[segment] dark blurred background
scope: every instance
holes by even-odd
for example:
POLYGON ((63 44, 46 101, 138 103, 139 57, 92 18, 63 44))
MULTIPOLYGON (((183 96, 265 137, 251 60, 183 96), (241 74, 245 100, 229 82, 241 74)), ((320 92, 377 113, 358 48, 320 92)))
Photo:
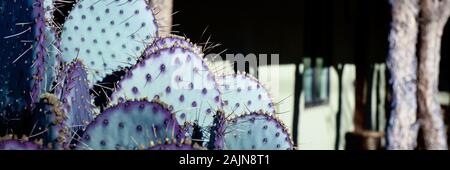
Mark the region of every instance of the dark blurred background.
MULTIPOLYGON (((189 37, 195 43, 205 42, 210 34, 212 42, 223 44, 215 52, 227 49, 227 53, 241 53, 245 54, 252 53, 276 53, 280 54, 281 63, 300 63, 303 57, 320 57, 325 58, 325 63, 329 65, 339 63, 353 63, 359 66, 367 67, 371 63, 380 63, 385 62, 388 52, 388 38, 390 19, 390 8, 388 0, 297 0, 293 1, 283 0, 278 1, 268 0, 251 1, 233 0, 220 1, 202 0, 174 0, 174 7, 174 30, 189 37)), ((450 27, 446 26, 442 46, 442 52, 440 90, 450 91, 449 77, 450 69, 445 66, 450 64, 449 58, 450 50, 450 27)))

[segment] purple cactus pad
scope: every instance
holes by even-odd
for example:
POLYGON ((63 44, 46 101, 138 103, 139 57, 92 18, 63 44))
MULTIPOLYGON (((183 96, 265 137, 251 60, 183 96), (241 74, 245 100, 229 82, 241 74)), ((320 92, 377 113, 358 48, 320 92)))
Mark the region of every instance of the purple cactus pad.
POLYGON ((273 104, 272 98, 270 94, 266 88, 261 88, 262 86, 257 79, 245 74, 231 74, 217 77, 221 90, 222 94, 222 98, 225 102, 224 110, 228 117, 230 114, 239 115, 251 112, 257 112, 261 111, 266 112, 273 114, 275 113, 275 108, 273 104))
POLYGON ((179 124, 184 124, 187 122, 198 122, 202 128, 206 129, 212 125, 214 115, 210 114, 207 109, 216 110, 221 108, 221 102, 219 89, 214 79, 207 79, 211 73, 201 57, 189 48, 178 47, 174 47, 164 48, 154 52, 144 54, 140 62, 146 64, 137 64, 128 71, 132 73, 132 76, 123 78, 117 85, 121 88, 115 90, 111 96, 112 104, 118 103, 120 98, 135 99, 135 100, 144 99, 151 99, 157 96, 159 100, 163 101, 172 106, 179 124), (140 93, 132 93, 132 89, 136 87, 140 93), (194 68, 207 68, 202 69, 197 72, 193 72, 194 68), (152 81, 148 81, 148 77, 152 77, 152 81))
POLYGON ((116 105, 107 109, 101 114, 89 125, 87 127, 83 135, 84 136, 77 146, 77 149, 110 150, 127 150, 144 149, 150 147, 150 141, 163 141, 167 138, 179 140, 184 139, 184 134, 173 115, 169 111, 165 105, 155 101, 154 102, 142 101, 127 101, 127 102, 116 105))
POLYGON ((225 145, 224 149, 231 150, 290 150, 294 149, 292 141, 290 135, 284 125, 277 119, 270 115, 263 113, 252 112, 252 113, 240 116, 233 119, 228 122, 224 139, 225 139, 225 145))
POLYGON ((7 140, 5 141, 0 141, 0 150, 42 150, 42 146, 39 145, 32 142, 24 142, 16 140, 7 140))

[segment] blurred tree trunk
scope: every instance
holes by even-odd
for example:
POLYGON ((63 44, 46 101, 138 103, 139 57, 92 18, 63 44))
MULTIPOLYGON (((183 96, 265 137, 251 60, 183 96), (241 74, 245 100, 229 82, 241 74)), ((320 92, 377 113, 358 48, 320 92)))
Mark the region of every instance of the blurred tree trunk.
POLYGON ((439 81, 440 55, 441 41, 445 25, 450 15, 450 0, 421 0, 421 15, 420 26, 421 30, 420 41, 420 51, 419 55, 420 59, 418 81, 418 93, 419 119, 423 133, 425 149, 440 150, 444 150, 448 149, 446 137, 445 127, 441 110, 440 104, 437 97, 439 91, 438 87, 439 81))
POLYGON ((419 27, 417 19, 419 11, 419 0, 389 0, 392 7, 392 18, 391 29, 389 37, 389 47, 390 49, 387 64, 391 74, 390 84, 392 89, 392 108, 388 124, 387 135, 387 149, 415 149, 417 142, 417 136, 418 124, 416 123, 417 107, 417 100, 416 95, 417 87, 416 83, 417 79, 417 66, 416 47, 419 27))
POLYGON ((159 34, 160 36, 164 36, 169 34, 171 33, 172 25, 172 20, 173 4, 173 0, 150 0, 150 3, 153 8, 154 8, 159 27, 159 34))

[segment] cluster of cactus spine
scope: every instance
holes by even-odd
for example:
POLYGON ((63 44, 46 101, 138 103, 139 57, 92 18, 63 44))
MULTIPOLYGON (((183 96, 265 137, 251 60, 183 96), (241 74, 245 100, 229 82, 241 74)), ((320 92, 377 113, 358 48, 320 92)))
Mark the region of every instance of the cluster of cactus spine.
POLYGON ((46 93, 41 96, 40 100, 36 103, 32 113, 33 114, 32 121, 33 125, 28 137, 33 141, 42 140, 42 144, 49 149, 62 149, 66 147, 68 143, 67 141, 70 136, 69 128, 66 123, 68 118, 66 114, 63 109, 63 105, 60 101, 56 96, 52 94, 46 93))
MULTIPOLYGON (((32 21, 31 31, 24 33, 31 42, 28 46, 23 46, 19 33, 13 28, 14 42, 2 42, 1 47, 8 56, 2 58, 0 78, 2 95, 0 108, 2 118, 12 114, 31 115, 29 119, 22 115, 20 125, 27 124, 24 133, 18 134, 28 140, 0 139, 0 149, 79 149, 108 150, 120 149, 131 150, 137 149, 160 150, 187 150, 208 149, 212 150, 235 149, 294 149, 293 143, 285 126, 276 117, 276 111, 270 94, 265 87, 254 78, 246 74, 217 75, 210 69, 201 49, 184 37, 173 35, 158 37, 158 25, 147 0, 100 0, 96 1, 82 0, 75 3, 62 27, 55 23, 53 15, 58 1, 50 0, 29 0, 21 3, 10 1, 0 3, 1 21, 6 22, 11 26, 26 28, 4 7, 13 7, 13 14, 20 15, 25 11, 33 9, 34 13, 18 17, 32 21), (106 108, 95 106, 93 101, 101 96, 105 98, 106 108), (108 82, 105 78, 118 72, 123 72, 119 80, 108 82), (26 70, 23 75, 12 77, 14 71, 19 69, 26 70), (31 47, 33 53, 19 53, 31 47), (93 88, 101 88, 101 95, 93 88), (22 65, 14 64, 17 59, 22 65), (108 88, 104 83, 113 84, 108 88)), ((5 124, 1 127, 9 128, 10 124, 5 124)))

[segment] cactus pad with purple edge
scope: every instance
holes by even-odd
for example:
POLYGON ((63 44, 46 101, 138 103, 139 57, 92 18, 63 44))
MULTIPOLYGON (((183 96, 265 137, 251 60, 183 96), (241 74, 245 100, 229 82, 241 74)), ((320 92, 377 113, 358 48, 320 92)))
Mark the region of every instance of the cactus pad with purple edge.
POLYGON ((62 61, 69 62, 76 58, 80 58, 85 63, 89 73, 90 86, 96 83, 115 71, 135 64, 139 57, 144 51, 147 45, 153 42, 154 37, 158 36, 156 21, 153 12, 151 8, 146 0, 80 0, 73 8, 64 24, 61 40, 62 61))
POLYGON ((109 108, 99 115, 86 129, 81 140, 77 146, 78 149, 109 150, 124 150, 147 149, 150 145, 150 141, 157 141, 161 142, 167 139, 174 139, 179 140, 184 139, 184 134, 173 115, 166 107, 165 105, 155 101, 151 102, 145 101, 128 101, 109 108))
POLYGON ((228 123, 225 135, 225 145, 224 149, 231 150, 293 150, 293 143, 291 139, 290 135, 284 125, 277 119, 270 115, 263 113, 259 113, 253 112, 253 113, 242 115, 233 119, 228 123))
POLYGON ((213 74, 209 71, 208 67, 202 58, 197 54, 188 48, 178 47, 171 47, 157 50, 152 53, 147 53, 143 56, 141 61, 129 70, 118 84, 116 91, 112 95, 112 104, 129 99, 140 99, 144 98, 155 99, 159 99, 168 104, 171 111, 175 112, 178 122, 183 125, 187 122, 196 123, 205 130, 212 125, 214 117, 214 110, 221 108, 221 100, 219 90, 213 74))
POLYGON ((4 0, 0 2, 0 22, 2 25, 0 28, 0 52, 2 55, 0 58, 0 124, 12 124, 9 120, 20 120, 24 110, 29 110, 33 100, 37 100, 39 94, 33 92, 39 87, 33 86, 39 83, 41 74, 32 69, 32 65, 36 62, 35 60, 45 54, 45 48, 43 47, 45 36, 43 33, 45 28, 44 23, 44 11, 42 5, 42 0, 34 0, 6 1, 4 0))
POLYGON ((190 141, 186 141, 174 142, 166 141, 165 143, 159 144, 154 145, 148 148, 148 150, 204 150, 206 149, 202 147, 194 144, 193 146, 190 141))
POLYGON ((218 76, 218 80, 222 94, 222 98, 224 105, 223 109, 227 115, 227 117, 232 114, 237 115, 253 112, 261 112, 275 113, 275 108, 270 94, 267 89, 254 78, 248 75, 244 74, 232 74, 228 75, 218 76))
POLYGON ((0 141, 0 150, 39 150, 43 148, 39 145, 35 143, 31 142, 27 142, 16 140, 7 140, 5 141, 0 141))
POLYGON ((62 98, 64 109, 67 114, 67 118, 66 125, 71 128, 73 133, 85 128, 86 125, 93 121, 94 117, 93 111, 92 98, 89 92, 89 87, 87 77, 87 71, 82 61, 76 60, 71 63, 67 65, 66 73, 66 78, 63 83, 62 98))
POLYGON ((53 84, 55 80, 57 68, 59 63, 59 39, 55 37, 57 37, 57 28, 54 22, 53 11, 55 10, 53 2, 55 0, 42 0, 42 12, 37 15, 37 19, 43 22, 39 31, 40 31, 41 37, 39 43, 42 46, 38 46, 43 50, 35 50, 33 55, 36 56, 34 63, 33 71, 34 75, 35 82, 33 84, 32 95, 34 102, 38 102, 38 97, 47 92, 51 91, 53 84), (41 14, 45 16, 41 17, 41 14))
POLYGON ((155 41, 147 48, 145 52, 147 53, 151 53, 156 50, 164 48, 173 47, 173 46, 180 47, 184 47, 192 49, 194 52, 200 55, 204 55, 202 53, 202 49, 194 44, 190 42, 190 40, 184 37, 176 35, 171 35, 173 34, 155 39, 155 41))

